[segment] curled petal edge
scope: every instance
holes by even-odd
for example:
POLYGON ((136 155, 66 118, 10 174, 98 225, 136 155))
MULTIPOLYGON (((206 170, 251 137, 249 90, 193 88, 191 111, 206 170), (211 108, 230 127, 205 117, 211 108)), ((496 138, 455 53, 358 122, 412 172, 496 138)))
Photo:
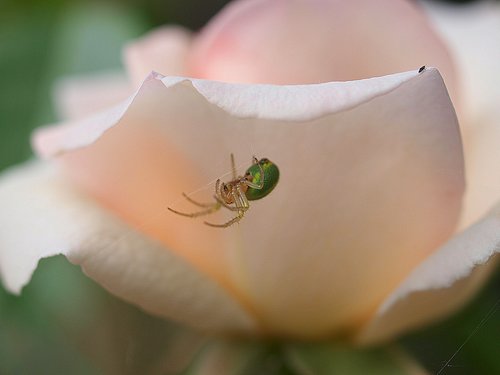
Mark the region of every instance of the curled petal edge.
POLYGON ((0 201, 2 208, 0 219, 0 275, 7 290, 18 295, 29 280, 41 258, 63 254, 73 263, 81 265, 85 273, 116 295, 143 308, 148 312, 176 320, 204 331, 233 332, 255 331, 254 321, 225 290, 184 261, 171 253, 166 248, 139 234, 80 193, 62 177, 56 166, 52 163, 33 161, 22 166, 13 168, 3 174, 0 180, 0 201))
POLYGON ((464 231, 454 237, 419 265, 381 305, 373 318, 364 326, 355 339, 360 344, 369 344, 388 340, 401 332, 413 329, 432 321, 446 316, 465 304, 474 294, 497 265, 500 251, 500 203, 484 217, 464 231))
POLYGON ((129 75, 133 82, 140 84, 151 70, 160 71, 167 75, 185 75, 186 59, 191 46, 192 33, 186 29, 180 26, 165 26, 154 30, 146 35, 138 39, 127 44, 123 51, 123 59, 129 75))
MULTIPOLYGON (((53 157, 70 150, 90 145, 98 139, 102 134, 120 121, 141 90, 147 90, 149 85, 159 80, 167 89, 178 85, 189 85, 207 100, 235 117, 243 118, 254 117, 264 119, 303 121, 346 110, 394 90, 402 84, 418 76, 420 72, 416 70, 386 76, 354 81, 301 85, 260 85, 238 84, 171 76, 167 77, 152 71, 136 92, 123 102, 105 111, 84 119, 38 129, 33 136, 33 145, 41 157, 53 157), (282 103, 288 104, 276 106, 276 97, 282 103)), ((442 79, 436 68, 427 68, 424 73, 431 74, 437 79, 442 79)))
POLYGON ((57 112, 59 117, 64 120, 72 120, 85 117, 108 108, 113 105, 120 103, 125 99, 129 97, 134 88, 123 73, 118 71, 110 71, 110 72, 83 74, 75 76, 65 77, 57 80, 53 90, 53 94, 57 112))

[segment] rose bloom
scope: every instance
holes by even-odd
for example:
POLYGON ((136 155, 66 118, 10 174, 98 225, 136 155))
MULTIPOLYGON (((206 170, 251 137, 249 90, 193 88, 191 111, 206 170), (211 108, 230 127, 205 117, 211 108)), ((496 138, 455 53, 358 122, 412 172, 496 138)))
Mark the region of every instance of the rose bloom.
MULTIPOLYGON (((482 102, 470 100, 470 81, 458 80, 470 65, 452 47, 449 51, 419 7, 407 1, 329 0, 291 1, 240 0, 230 4, 197 35, 178 27, 163 27, 128 45, 123 54, 130 81, 105 76, 89 81, 72 80, 59 87, 59 104, 67 122, 37 130, 32 141, 40 158, 5 172, 0 180, 0 270, 6 289, 18 294, 31 276, 40 258, 62 253, 111 292, 151 312, 211 333, 234 336, 310 340, 337 338, 364 345, 381 343, 446 315, 466 303, 491 272, 500 240, 500 208, 493 206, 500 195, 498 178, 498 139, 492 139, 493 126, 478 122, 482 102), (215 179, 231 180, 230 153, 234 154, 240 174, 251 165, 253 155, 271 159, 280 169, 280 182, 269 196, 250 203, 250 209, 240 223, 222 230, 203 225, 203 219, 182 217, 167 210, 167 206, 186 213, 201 210, 182 197, 184 191, 194 200, 212 202, 215 179), (459 129, 452 100, 457 107, 463 128, 459 129), (141 87, 127 99, 131 87, 141 87)), ((224 208, 206 220, 221 224, 235 215, 224 208)))

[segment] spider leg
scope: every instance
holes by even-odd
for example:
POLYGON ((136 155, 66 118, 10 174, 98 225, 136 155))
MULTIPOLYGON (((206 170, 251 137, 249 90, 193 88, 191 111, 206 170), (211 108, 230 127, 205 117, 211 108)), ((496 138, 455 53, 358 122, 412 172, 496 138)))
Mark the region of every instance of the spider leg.
MULTIPOLYGON (((241 205, 238 205, 238 196, 239 195, 234 192, 231 193, 235 206, 232 206, 225 201, 222 195, 222 186, 220 186, 220 180, 217 180, 214 198, 219 204, 228 209, 232 211, 238 211, 241 207, 241 205)), ((240 191, 239 188, 238 191, 240 191)))
POLYGON ((220 201, 224 201, 223 200, 221 192, 222 188, 220 185, 220 179, 217 179, 215 187, 215 196, 219 198, 218 200, 220 201))
POLYGON ((231 160, 232 172, 232 176, 233 180, 237 178, 237 173, 236 168, 235 161, 233 153, 231 153, 230 156, 231 160))
POLYGON ((184 213, 173 209, 169 207, 167 207, 169 211, 170 211, 179 215, 188 217, 193 218, 210 214, 214 212, 215 212, 221 208, 221 205, 217 202, 210 207, 204 210, 192 213, 184 213))
POLYGON ((228 205, 224 200, 221 193, 222 187, 221 185, 220 187, 220 180, 219 178, 216 182, 215 193, 214 198, 218 203, 219 204, 230 210, 235 211, 239 210, 238 209, 238 208, 228 205))
POLYGON ((248 200, 245 195, 242 191, 239 185, 236 187, 237 193, 238 194, 234 194, 235 201, 237 198, 240 202, 239 207, 244 209, 245 211, 248 210, 249 206, 249 204, 248 200))
POLYGON ((244 183, 251 188, 257 189, 261 190, 264 186, 264 180, 265 176, 263 167, 262 166, 258 161, 256 157, 254 155, 253 160, 253 164, 257 164, 259 168, 261 177, 260 180, 259 184, 257 184, 247 180, 244 180, 243 183, 244 183))
POLYGON ((191 198, 185 193, 183 192, 182 194, 186 199, 187 200, 191 203, 197 206, 202 207, 211 207, 215 204, 213 203, 201 203, 196 201, 191 198))
MULTIPOLYGON (((233 197, 236 207, 226 206, 228 208, 233 211, 238 211, 238 215, 232 219, 225 223, 221 224, 216 224, 205 221, 204 220, 204 224, 214 227, 224 228, 228 227, 233 224, 239 222, 243 218, 245 213, 249 209, 249 205, 248 201, 246 197, 241 191, 239 187, 237 187, 237 192, 233 193, 233 197)), ((218 201, 220 203, 224 203, 219 201, 218 201)))
POLYGON ((251 188, 258 189, 260 189, 259 190, 263 188, 263 182, 260 184, 256 184, 250 181, 246 180, 247 181, 243 181, 244 184, 251 188))
POLYGON ((260 183, 257 185, 259 186, 258 189, 262 189, 264 186, 264 179, 265 177, 264 170, 261 164, 259 163, 257 163, 258 166, 261 174, 260 183))
POLYGON ((238 215, 232 219, 225 223, 221 224, 216 224, 204 221, 204 225, 205 224, 212 227, 225 228, 230 226, 235 223, 239 222, 244 216, 245 210, 239 210, 238 215))
POLYGON ((218 195, 214 195, 214 199, 218 202, 217 203, 226 208, 232 211, 237 211, 241 208, 231 206, 224 202, 218 195))

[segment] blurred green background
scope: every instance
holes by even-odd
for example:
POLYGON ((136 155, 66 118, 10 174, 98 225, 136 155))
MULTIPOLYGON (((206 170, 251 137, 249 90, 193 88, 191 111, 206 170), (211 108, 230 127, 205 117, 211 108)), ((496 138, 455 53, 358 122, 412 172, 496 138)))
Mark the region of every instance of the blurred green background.
MULTIPOLYGON (((28 159, 32 154, 29 143, 30 132, 37 126, 56 121, 51 98, 51 88, 56 78, 66 75, 119 68, 122 44, 157 25, 165 23, 176 23, 197 30, 227 2, 223 0, 194 1, 153 0, 101 1, 97 2, 64 0, 44 1, 0 1, 0 170, 28 159)), ((168 351, 175 350, 171 342, 182 340, 185 353, 195 352, 204 339, 176 325, 150 316, 110 295, 60 256, 42 261, 33 279, 20 296, 12 296, 0 287, 0 374, 102 374, 175 373, 179 370, 164 363, 168 351)), ((457 350, 465 343, 443 374, 500 374, 500 315, 498 302, 500 298, 500 277, 497 273, 483 291, 462 311, 446 321, 400 339, 400 343, 432 373, 436 373, 457 350)))

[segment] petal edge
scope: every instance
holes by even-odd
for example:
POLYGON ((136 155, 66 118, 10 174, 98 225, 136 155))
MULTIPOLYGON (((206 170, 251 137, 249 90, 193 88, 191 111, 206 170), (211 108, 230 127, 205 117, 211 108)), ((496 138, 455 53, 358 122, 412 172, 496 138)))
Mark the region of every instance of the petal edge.
POLYGON ((418 266, 409 276, 384 302, 379 308, 375 315, 363 328, 358 334, 357 341, 364 343, 369 343, 386 340, 405 330, 415 328, 427 322, 443 317, 462 306, 484 282, 494 269, 500 248, 500 204, 491 211, 491 212, 478 222, 450 240, 418 266))
POLYGON ((140 306, 149 312, 176 320, 200 329, 210 331, 247 331, 255 329, 253 320, 224 289, 190 265, 164 248, 134 231, 89 200, 62 178, 54 164, 35 161, 21 167, 13 168, 0 179, 0 200, 3 210, 0 220, 0 273, 7 289, 17 294, 29 280, 40 258, 61 254, 66 255, 71 262, 81 265, 85 272, 116 295, 140 306))

